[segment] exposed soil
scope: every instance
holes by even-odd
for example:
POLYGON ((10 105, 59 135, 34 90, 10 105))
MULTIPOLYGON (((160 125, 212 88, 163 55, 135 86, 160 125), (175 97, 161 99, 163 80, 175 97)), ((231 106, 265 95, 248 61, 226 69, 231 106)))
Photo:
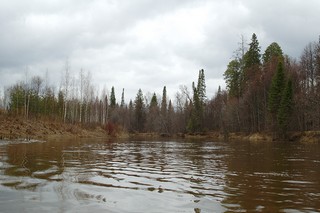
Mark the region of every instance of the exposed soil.
POLYGON ((0 139, 34 139, 43 140, 63 138, 70 137, 88 137, 103 138, 108 136, 105 130, 98 126, 94 127, 86 128, 79 125, 70 124, 66 124, 61 122, 56 122, 40 120, 39 119, 35 120, 31 119, 27 120, 23 118, 0 115, 0 139))

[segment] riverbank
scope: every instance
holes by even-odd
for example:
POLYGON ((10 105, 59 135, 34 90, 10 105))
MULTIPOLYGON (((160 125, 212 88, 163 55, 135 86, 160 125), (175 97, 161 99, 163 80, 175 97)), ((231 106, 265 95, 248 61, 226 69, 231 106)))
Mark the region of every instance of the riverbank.
POLYGON ((222 134, 218 132, 212 132, 204 134, 192 135, 187 135, 183 136, 186 138, 195 139, 208 139, 228 141, 241 141, 262 142, 283 141, 288 141, 306 143, 320 143, 320 131, 306 131, 302 132, 288 132, 285 138, 277 137, 272 133, 271 132, 255 133, 244 133, 240 132, 234 133, 222 134))
POLYGON ((86 137, 103 138, 107 138, 108 136, 105 130, 104 130, 99 126, 84 127, 79 125, 73 124, 67 124, 60 122, 49 121, 38 119, 37 120, 31 119, 27 120, 23 118, 19 117, 4 116, 0 116, 1 121, 0 124, 0 139, 6 139, 13 140, 20 139, 27 140, 31 139, 40 140, 49 140, 63 138, 68 138, 75 137, 82 138, 86 137))
MULTIPOLYGON (((21 139, 50 140, 54 140, 62 138, 108 138, 112 137, 118 139, 126 139, 128 138, 140 140, 176 139, 203 140, 228 141, 242 141, 261 142, 284 141, 280 138, 275 138, 273 134, 269 132, 248 134, 244 133, 233 133, 223 134, 219 132, 211 132, 195 134, 186 134, 178 133, 180 134, 140 133, 129 133, 122 131, 120 131, 112 136, 108 135, 107 131, 98 125, 84 126, 77 124, 70 124, 57 121, 49 121, 38 119, 31 119, 27 120, 20 117, 16 117, 0 114, 0 139, 5 139, 12 140, 21 139)), ((308 131, 304 132, 292 132, 287 135, 286 141, 292 141, 306 143, 320 143, 320 131, 308 131)))

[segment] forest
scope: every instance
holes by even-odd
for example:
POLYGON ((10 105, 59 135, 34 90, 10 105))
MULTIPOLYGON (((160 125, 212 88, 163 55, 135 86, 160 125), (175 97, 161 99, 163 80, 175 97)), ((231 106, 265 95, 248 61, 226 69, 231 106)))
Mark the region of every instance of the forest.
POLYGON ((127 103, 125 101, 125 89, 122 89, 122 96, 120 101, 116 100, 114 86, 109 94, 105 89, 98 93, 93 84, 91 73, 80 70, 78 77, 71 77, 69 65, 66 63, 63 79, 58 90, 48 84, 47 77, 33 76, 24 81, 20 81, 5 89, 4 94, 0 101, 2 112, 12 116, 18 116, 27 119, 42 119, 87 126, 99 124, 110 131, 145 132, 158 133, 171 135, 177 133, 202 134, 209 132, 219 132, 224 134, 234 132, 250 133, 263 132, 273 133, 278 136, 285 137, 288 132, 307 131, 316 131, 320 129, 320 40, 311 42, 305 46, 299 59, 295 59, 283 53, 279 43, 273 42, 262 52, 257 36, 253 33, 250 43, 246 45, 243 38, 226 68, 224 75, 226 89, 219 88, 214 97, 206 97, 205 71, 201 69, 191 88, 181 86, 172 100, 167 97, 166 85, 163 87, 162 96, 158 98, 155 92, 151 97, 145 96, 142 90, 138 90, 136 96, 127 103))

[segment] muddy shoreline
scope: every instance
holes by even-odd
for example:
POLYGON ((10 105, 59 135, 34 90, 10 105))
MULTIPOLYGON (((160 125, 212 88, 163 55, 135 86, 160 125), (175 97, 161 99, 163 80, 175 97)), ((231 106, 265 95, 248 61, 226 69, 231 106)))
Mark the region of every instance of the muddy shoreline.
POLYGON ((309 143, 320 143, 320 131, 293 132, 289 133, 286 139, 277 138, 271 133, 255 133, 251 134, 245 133, 233 133, 223 134, 219 132, 211 132, 195 134, 179 134, 141 133, 133 133, 121 132, 113 136, 108 135, 107 131, 98 125, 87 127, 89 126, 82 126, 78 124, 66 124, 62 122, 56 122, 37 119, 38 120, 32 119, 27 120, 23 118, 7 116, 1 116, 0 129, 0 139, 5 140, 52 140, 70 138, 103 138, 128 139, 126 138, 141 140, 170 139, 210 140, 225 141, 244 141, 259 142, 286 141, 309 143))

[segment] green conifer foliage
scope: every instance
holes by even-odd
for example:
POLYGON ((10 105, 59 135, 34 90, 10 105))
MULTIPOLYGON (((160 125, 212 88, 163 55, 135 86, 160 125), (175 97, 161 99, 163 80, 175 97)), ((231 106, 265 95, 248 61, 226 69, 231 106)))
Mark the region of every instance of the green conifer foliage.
POLYGON ((110 98, 110 107, 114 108, 116 105, 115 91, 113 86, 112 86, 110 98))
POLYGON ((145 114, 145 107, 142 90, 140 89, 139 89, 134 103, 135 109, 134 107, 135 113, 135 129, 141 132, 144 130, 145 114))
POLYGON ((124 94, 124 89, 123 87, 121 98, 121 102, 120 106, 122 109, 125 105, 124 94))
POLYGON ((164 86, 163 91, 161 106, 161 114, 163 117, 164 118, 166 117, 167 111, 167 95, 166 86, 164 86))
POLYGON ((151 99, 150 104, 150 108, 154 108, 158 106, 157 97, 155 93, 154 93, 151 99))
POLYGON ((235 59, 231 61, 230 61, 228 65, 227 69, 224 73, 224 78, 226 82, 226 86, 230 97, 238 97, 238 99, 241 95, 241 65, 239 61, 235 59))
POLYGON ((260 65, 261 63, 260 58, 261 58, 259 42, 258 42, 256 34, 255 33, 252 35, 251 42, 249 45, 249 50, 245 53, 244 58, 244 68, 247 69, 251 68, 256 65, 260 65))
POLYGON ((263 55, 263 63, 265 64, 271 60, 275 57, 279 58, 283 58, 283 52, 281 48, 278 43, 274 42, 273 43, 269 45, 266 49, 264 54, 263 55))
POLYGON ((275 74, 272 80, 271 86, 269 91, 268 106, 269 111, 273 114, 277 114, 280 104, 285 85, 285 77, 284 72, 283 63, 281 60, 278 64, 276 73, 275 74))
POLYGON ((204 102, 206 98, 206 88, 205 79, 204 70, 202 69, 200 70, 199 71, 197 86, 197 94, 201 102, 204 103, 204 102))
POLYGON ((293 91, 292 82, 290 78, 287 83, 284 91, 282 95, 282 99, 281 100, 277 117, 278 124, 283 134, 284 133, 285 133, 287 129, 289 118, 292 113, 293 107, 293 91))

